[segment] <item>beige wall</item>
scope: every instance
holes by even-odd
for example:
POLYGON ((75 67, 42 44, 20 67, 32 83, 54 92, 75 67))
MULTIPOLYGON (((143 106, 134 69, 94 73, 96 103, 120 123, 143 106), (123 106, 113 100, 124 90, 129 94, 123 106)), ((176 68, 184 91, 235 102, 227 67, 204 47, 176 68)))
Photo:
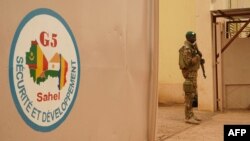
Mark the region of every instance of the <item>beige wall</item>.
POLYGON ((230 4, 230 1, 232 2, 231 3, 235 3, 233 2, 238 1, 236 0, 212 0, 210 1, 205 1, 206 3, 209 2, 210 4, 210 10, 221 9, 225 9, 229 8, 230 4))
MULTIPOLYGON (((198 44, 200 49, 203 53, 204 59, 206 59, 205 66, 206 74, 207 78, 205 80, 202 76, 202 72, 200 68, 198 80, 199 102, 199 109, 204 110, 214 111, 216 106, 215 105, 214 81, 213 74, 214 76, 213 70, 214 66, 213 57, 212 38, 211 27, 211 19, 210 15, 211 5, 211 1, 209 0, 204 0, 202 1, 196 0, 196 5, 200 5, 196 7, 196 20, 197 36, 198 44)), ((220 1, 216 1, 216 3, 214 3, 217 7, 221 6, 220 1)))
POLYGON ((148 131, 150 131, 148 124, 149 115, 148 111, 149 105, 150 72, 151 54, 151 47, 149 43, 150 38, 149 31, 150 29, 148 11, 150 8, 148 1, 142 0, 123 0, 119 1, 115 0, 77 0, 49 1, 39 0, 35 1, 3 0, 0 3, 0 17, 1 21, 0 26, 1 48, 0 46, 1 58, 0 65, 2 69, 0 76, 1 95, 0 104, 0 111, 1 115, 0 122, 0 140, 5 141, 23 140, 30 141, 45 141, 43 140, 64 141, 70 140, 79 141, 148 141, 148 131), (68 117, 59 127, 52 131, 47 133, 38 132, 30 128, 22 119, 18 113, 11 96, 8 74, 8 63, 11 43, 17 27, 25 15, 37 8, 48 8, 53 10, 60 14, 68 23, 76 39, 79 50, 81 66, 81 77, 78 95, 75 103, 68 117))
POLYGON ((194 0, 182 2, 184 1, 180 0, 172 1, 168 0, 160 0, 159 9, 160 10, 159 17, 159 35, 160 33, 159 42, 160 49, 159 52, 159 79, 160 83, 178 83, 182 82, 182 77, 180 72, 179 74, 178 65, 178 60, 176 57, 178 56, 178 52, 179 48, 183 45, 185 39, 185 35, 186 31, 191 30, 195 30, 195 2, 194 0))
POLYGON ((211 23, 211 19, 210 10, 219 9, 224 9, 228 7, 228 1, 224 0, 223 1, 213 0, 204 0, 180 1, 160 0, 160 11, 159 46, 159 103, 166 103, 170 102, 175 103, 183 103, 184 101, 183 93, 182 88, 183 79, 180 71, 178 67, 178 48, 182 45, 185 38, 185 34, 187 30, 194 30, 197 34, 197 42, 200 49, 203 53, 204 57, 206 60, 205 67, 207 78, 205 79, 203 78, 201 68, 199 71, 198 83, 199 103, 199 110, 206 110, 213 111, 216 109, 214 85, 214 75, 213 71, 214 67, 213 56, 212 42, 211 23))
POLYGON ((185 40, 185 33, 190 30, 196 31, 195 8, 195 0, 186 1, 180 0, 174 0, 176 1, 168 0, 160 0, 159 3, 159 62, 159 103, 173 102, 178 103, 183 103, 183 95, 182 88, 183 78, 180 70, 178 64, 178 50, 183 44, 185 40))
POLYGON ((230 3, 231 8, 249 8, 250 4, 250 1, 248 0, 231 0, 231 5, 230 3))

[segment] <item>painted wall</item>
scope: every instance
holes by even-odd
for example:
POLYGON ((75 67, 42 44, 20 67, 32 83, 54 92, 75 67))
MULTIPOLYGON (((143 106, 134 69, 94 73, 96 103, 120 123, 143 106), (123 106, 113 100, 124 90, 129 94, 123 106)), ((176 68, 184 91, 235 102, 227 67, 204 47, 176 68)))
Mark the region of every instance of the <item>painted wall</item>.
POLYGON ((230 4, 231 8, 249 8, 250 4, 250 1, 248 0, 230 0, 230 4))
MULTIPOLYGON (((212 43, 211 22, 211 17, 210 13, 211 7, 211 2, 210 0, 206 0, 202 1, 196 0, 196 5, 200 5, 196 7, 196 25, 197 33, 198 37, 197 38, 199 47, 203 54, 205 61, 206 59, 205 66, 206 74, 207 78, 205 80, 202 76, 202 72, 200 68, 198 80, 199 102, 199 109, 204 110, 214 111, 215 109, 215 99, 213 73, 214 64, 213 63, 213 52, 212 43)), ((221 6, 220 1, 215 1, 216 3, 214 4, 218 7, 221 6)))
POLYGON ((133 1, 135 0, 104 0, 78 0, 72 1, 68 0, 58 1, 49 1, 39 0, 35 1, 3 0, 0 3, 0 33, 1 47, 0 45, 1 58, 0 65, 2 69, 0 76, 1 95, 0 104, 0 140, 5 141, 21 140, 32 141, 45 141, 43 140, 64 141, 70 140, 79 141, 144 141, 148 140, 148 116, 149 90, 150 84, 149 80, 150 76, 150 61, 149 28, 148 5, 147 1, 141 0, 133 1), (81 68, 81 76, 78 94, 76 101, 67 119, 57 128, 50 132, 42 133, 34 130, 26 124, 18 113, 12 98, 9 85, 8 70, 9 68, 8 63, 11 43, 17 27, 25 15, 37 8, 48 8, 53 10, 60 14, 68 23, 76 39, 80 56, 81 68))
MULTIPOLYGON (((195 0, 184 1, 182 0, 177 0, 173 1, 169 0, 160 0, 159 3, 159 103, 167 103, 171 102, 178 103, 183 103, 184 98, 183 97, 182 84, 184 80, 178 65, 178 50, 183 44, 185 40, 185 35, 187 31, 191 30, 196 31, 196 16, 195 18, 196 5, 195 0)), ((198 37, 199 40, 199 34, 198 37)))
POLYGON ((228 1, 224 0, 223 1, 213 0, 214 1, 208 0, 199 1, 201 0, 184 1, 176 0, 178 1, 160 0, 160 18, 159 30, 160 34, 159 41, 159 100, 160 103, 184 103, 184 97, 182 88, 182 84, 184 80, 180 71, 178 67, 178 49, 182 46, 185 39, 185 35, 186 31, 190 30, 194 30, 197 34, 197 43, 204 56, 206 60, 205 67, 207 78, 205 79, 203 78, 201 68, 199 71, 198 82, 199 104, 199 110, 205 110, 214 111, 216 106, 215 105, 215 96, 213 78, 213 72, 214 64, 213 64, 211 23, 210 10, 219 9, 225 9, 228 5, 228 1))

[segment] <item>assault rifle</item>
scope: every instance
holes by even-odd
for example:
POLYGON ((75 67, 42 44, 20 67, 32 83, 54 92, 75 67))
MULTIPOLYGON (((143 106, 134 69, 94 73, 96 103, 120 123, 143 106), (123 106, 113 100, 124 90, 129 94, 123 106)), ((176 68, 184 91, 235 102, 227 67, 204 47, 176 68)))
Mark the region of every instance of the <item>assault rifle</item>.
POLYGON ((204 79, 206 79, 205 68, 204 67, 205 59, 202 58, 202 54, 199 50, 197 46, 195 46, 196 52, 201 58, 200 63, 202 70, 204 79))
POLYGON ((206 79, 205 68, 204 67, 205 59, 201 58, 200 62, 203 74, 204 79, 206 79))

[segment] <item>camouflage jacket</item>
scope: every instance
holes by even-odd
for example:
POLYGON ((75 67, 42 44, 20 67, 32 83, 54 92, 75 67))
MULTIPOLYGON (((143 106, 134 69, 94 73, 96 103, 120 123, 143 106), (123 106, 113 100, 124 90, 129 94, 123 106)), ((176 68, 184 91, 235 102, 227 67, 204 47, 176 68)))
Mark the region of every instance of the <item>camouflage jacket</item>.
POLYGON ((197 46, 195 43, 193 46, 193 44, 187 41, 185 41, 184 44, 183 48, 182 46, 182 51, 178 51, 180 52, 180 55, 182 55, 183 63, 185 67, 182 68, 182 71, 184 78, 197 77, 197 72, 200 67, 200 59, 201 59, 199 55, 197 54, 197 50, 195 49, 197 46))

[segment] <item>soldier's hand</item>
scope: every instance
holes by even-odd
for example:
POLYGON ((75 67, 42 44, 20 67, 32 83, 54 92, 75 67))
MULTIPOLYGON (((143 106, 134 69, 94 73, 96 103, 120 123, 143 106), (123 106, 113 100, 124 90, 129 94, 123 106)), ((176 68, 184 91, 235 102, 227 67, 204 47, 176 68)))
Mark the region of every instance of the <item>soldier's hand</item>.
POLYGON ((192 58, 192 63, 194 64, 199 63, 200 59, 200 56, 198 54, 192 58))
POLYGON ((201 64, 204 64, 205 63, 205 59, 202 58, 200 61, 201 64))

